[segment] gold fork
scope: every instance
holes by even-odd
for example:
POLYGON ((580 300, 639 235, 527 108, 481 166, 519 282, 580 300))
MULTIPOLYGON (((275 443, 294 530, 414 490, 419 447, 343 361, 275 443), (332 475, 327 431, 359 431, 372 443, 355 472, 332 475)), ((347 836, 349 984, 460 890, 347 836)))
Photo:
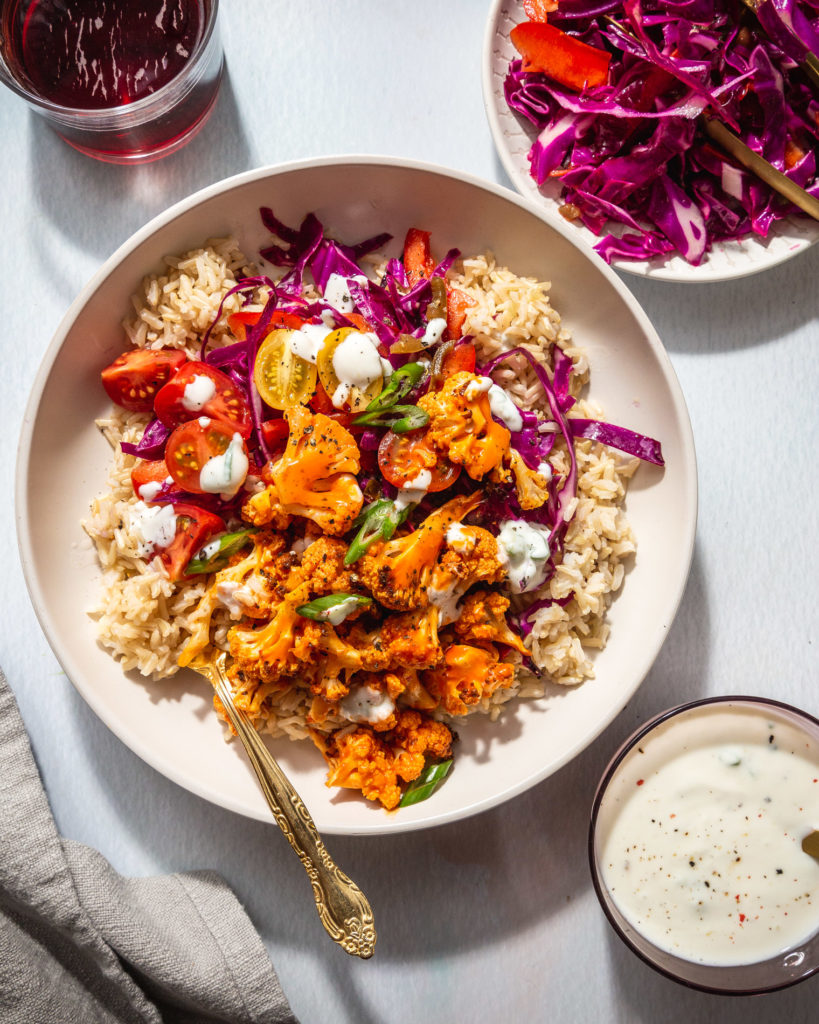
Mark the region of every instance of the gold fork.
POLYGON ((307 871, 320 920, 329 934, 348 953, 366 960, 373 955, 376 938, 372 910, 365 896, 354 882, 339 869, 327 851, 306 806, 244 713, 235 707, 225 671, 226 653, 218 652, 210 658, 201 654, 188 666, 210 681, 244 747, 276 822, 307 871))

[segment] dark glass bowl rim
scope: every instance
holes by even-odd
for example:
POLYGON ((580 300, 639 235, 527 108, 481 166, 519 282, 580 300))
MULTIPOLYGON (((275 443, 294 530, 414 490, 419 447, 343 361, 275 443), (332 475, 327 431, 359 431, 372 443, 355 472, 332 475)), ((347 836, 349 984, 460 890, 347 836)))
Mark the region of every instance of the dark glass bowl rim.
MULTIPOLYGON (((721 695, 696 700, 675 706, 657 714, 642 725, 622 743, 611 759, 600 780, 593 800, 588 837, 588 854, 591 877, 597 899, 609 923, 617 935, 636 956, 654 970, 669 979, 688 988, 713 994, 732 996, 748 996, 774 992, 798 984, 819 972, 819 961, 798 977, 788 979, 779 984, 733 989, 693 981, 655 962, 633 944, 609 909, 598 874, 594 846, 597 820, 601 802, 610 782, 623 760, 641 739, 665 721, 696 708, 711 705, 741 703, 770 707, 787 712, 811 723, 819 730, 819 719, 800 708, 774 699, 750 695, 721 695)), ((715 965, 714 971, 723 969, 715 965)), ((682 963, 687 963, 681 958, 676 958, 682 963)))

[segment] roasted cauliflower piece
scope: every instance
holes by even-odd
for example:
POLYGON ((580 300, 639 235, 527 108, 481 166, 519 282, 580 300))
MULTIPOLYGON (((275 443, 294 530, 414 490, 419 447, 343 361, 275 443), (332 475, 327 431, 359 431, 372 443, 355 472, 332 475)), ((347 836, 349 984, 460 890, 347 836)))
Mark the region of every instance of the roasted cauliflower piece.
POLYGON ((429 693, 438 700, 441 708, 451 715, 465 715, 470 706, 477 704, 483 697, 491 695, 496 689, 509 687, 514 681, 514 665, 500 662, 498 652, 492 644, 486 644, 480 647, 454 643, 445 650, 443 666, 422 673, 423 682, 429 693))
POLYGON ((355 476, 360 469, 360 455, 353 436, 339 423, 322 414, 311 414, 304 406, 294 405, 285 412, 289 427, 289 438, 284 452, 279 460, 266 466, 263 475, 269 486, 247 502, 243 514, 261 516, 263 509, 306 517, 331 536, 340 536, 346 532, 361 509, 363 497, 355 476))
POLYGON ((479 589, 470 593, 464 598, 460 616, 453 626, 456 635, 464 641, 477 640, 488 640, 505 644, 525 655, 531 654, 519 636, 509 628, 505 615, 510 603, 509 599, 496 592, 479 589))
POLYGON ((504 579, 508 572, 499 560, 497 542, 493 535, 481 527, 461 526, 450 528, 447 532, 447 548, 434 568, 427 592, 428 599, 438 608, 439 616, 438 625, 442 626, 457 619, 460 614, 459 602, 470 587, 477 582, 494 583, 504 579))
POLYGON ((344 559, 348 546, 335 538, 321 537, 311 543, 304 551, 298 564, 293 566, 284 581, 285 589, 289 592, 306 584, 309 588, 310 598, 336 592, 349 592, 352 587, 350 570, 344 564, 344 559))
POLYGON ((423 769, 427 753, 438 759, 450 756, 452 733, 445 724, 426 718, 412 709, 397 712, 395 728, 377 735, 370 726, 360 726, 351 732, 334 733, 327 739, 313 732, 313 738, 330 766, 326 785, 360 790, 367 799, 380 801, 385 808, 392 809, 397 806, 401 798, 400 780, 408 782, 418 777, 423 769))
POLYGON ((399 610, 417 609, 427 604, 425 592, 448 528, 452 523, 459 522, 478 506, 483 499, 479 491, 471 495, 453 498, 427 517, 414 532, 388 542, 375 544, 355 565, 357 575, 377 601, 387 608, 399 610))
POLYGON ((428 607, 424 609, 388 616, 383 623, 380 633, 385 655, 392 665, 421 669, 434 666, 442 659, 443 653, 438 638, 438 615, 436 607, 428 607))
POLYGON ((462 370, 445 381, 441 389, 429 392, 418 400, 418 405, 431 417, 426 436, 428 441, 455 463, 463 466, 468 475, 478 481, 491 472, 496 480, 507 479, 508 473, 502 462, 509 452, 511 435, 508 429, 494 420, 491 412, 485 379, 462 370))
POLYGON ((511 448, 509 454, 511 468, 515 481, 518 502, 523 510, 527 510, 539 508, 549 500, 549 484, 550 476, 533 470, 528 467, 519 453, 511 448))

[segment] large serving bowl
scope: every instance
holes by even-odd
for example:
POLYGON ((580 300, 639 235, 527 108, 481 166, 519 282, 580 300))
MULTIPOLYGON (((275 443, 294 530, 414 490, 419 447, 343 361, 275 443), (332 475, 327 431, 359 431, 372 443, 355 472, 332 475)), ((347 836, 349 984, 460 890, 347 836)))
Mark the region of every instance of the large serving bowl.
POLYGON ((304 798, 320 830, 330 833, 381 834, 441 824, 484 810, 529 788, 580 753, 622 709, 650 668, 671 625, 688 573, 695 529, 697 484, 692 436, 684 400, 666 352, 639 305, 611 270, 574 239, 572 230, 547 223, 534 205, 499 187, 435 167, 391 159, 345 157, 302 162, 246 173, 197 192, 148 223, 111 257, 71 307, 50 346, 34 385, 24 424, 18 461, 17 514, 21 557, 33 604, 42 626, 67 675, 96 713, 133 751, 166 776, 208 800, 251 817, 270 821, 270 814, 238 744, 225 744, 206 682, 188 671, 155 684, 122 669, 96 644, 94 624, 86 613, 96 602, 101 577, 94 550, 80 525, 93 495, 104 489, 112 452, 93 422, 110 408, 98 374, 126 345, 120 323, 143 276, 161 269, 163 256, 196 247, 209 237, 234 233, 249 256, 269 240, 257 212, 265 204, 289 224, 313 210, 331 234, 351 242, 388 230, 395 236, 387 251, 396 254, 410 225, 430 230, 439 252, 456 245, 466 254, 492 249, 500 262, 518 273, 552 280, 551 300, 592 360, 591 394, 603 404, 607 419, 662 440, 666 468, 642 465, 629 490, 626 509, 638 543, 638 555, 611 610, 612 639, 596 661, 596 678, 576 688, 556 688, 538 702, 512 701, 495 724, 478 715, 459 723, 455 770, 431 800, 389 814, 352 792, 327 789, 325 763, 310 743, 274 742, 272 748, 304 798))

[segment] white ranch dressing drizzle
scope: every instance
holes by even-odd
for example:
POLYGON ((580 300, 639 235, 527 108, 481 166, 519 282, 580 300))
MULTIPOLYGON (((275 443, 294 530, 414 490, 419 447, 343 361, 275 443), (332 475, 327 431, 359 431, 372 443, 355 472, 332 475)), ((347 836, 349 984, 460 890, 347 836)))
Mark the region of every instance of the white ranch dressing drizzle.
POLYGON ((506 568, 510 589, 515 593, 521 593, 537 588, 545 579, 550 554, 548 530, 528 523, 522 520, 507 520, 502 522, 497 538, 498 550, 498 560, 506 568))
POLYGON ((724 966, 760 962, 796 946, 819 930, 819 863, 801 850, 801 838, 819 826, 819 744, 790 723, 766 710, 737 706, 699 708, 674 717, 641 740, 618 769, 603 798, 598 819, 601 870, 605 884, 618 908, 634 927, 656 945, 686 960, 724 966))
POLYGON ((331 363, 340 383, 331 397, 332 404, 337 408, 342 408, 348 398, 353 387, 363 392, 377 380, 382 379, 384 375, 380 354, 378 350, 378 339, 374 334, 351 331, 334 350, 331 363))
POLYGON ((349 597, 332 606, 322 617, 322 620, 328 622, 334 626, 338 625, 345 620, 357 610, 362 607, 361 602, 354 597, 349 597))
POLYGON ((177 521, 172 504, 150 507, 142 501, 138 501, 129 507, 129 522, 131 534, 137 541, 137 548, 136 552, 138 557, 147 557, 156 550, 168 547, 175 537, 177 521))
POLYGON ((426 348, 430 348, 440 341, 447 326, 445 318, 435 317, 427 322, 423 335, 419 339, 422 345, 426 348))
POLYGON ((488 377, 480 376, 475 380, 470 382, 465 389, 464 395, 468 401, 474 401, 483 393, 487 393, 489 401, 490 409, 494 417, 501 421, 510 431, 517 432, 523 429, 523 420, 520 412, 506 391, 488 377))
POLYGON ((305 324, 300 328, 291 332, 287 337, 287 343, 292 354, 312 364, 316 363, 318 354, 328 336, 332 332, 332 328, 323 324, 305 324))
POLYGON ((369 280, 363 275, 355 275, 349 278, 337 273, 331 273, 327 280, 324 291, 324 298, 327 303, 343 314, 353 312, 355 308, 355 303, 350 293, 349 282, 354 281, 359 284, 366 285, 369 280))
POLYGON ((351 722, 365 722, 371 724, 375 724, 385 721, 393 714, 395 707, 394 702, 387 693, 371 686, 361 685, 352 688, 340 703, 339 709, 342 716, 351 722))
POLYGON ((198 412, 216 395, 216 386, 213 380, 205 375, 194 375, 184 388, 181 403, 186 410, 193 413, 198 412))
POLYGON ((237 432, 233 436, 231 441, 225 452, 209 459, 201 469, 199 484, 205 493, 218 493, 226 500, 236 494, 246 478, 249 466, 248 458, 245 452, 241 435, 237 432))
POLYGON ((453 522, 448 527, 446 533, 446 542, 448 546, 457 552, 463 554, 468 554, 476 547, 477 539, 474 533, 467 532, 467 529, 459 522, 453 522))
POLYGON ((426 495, 432 480, 431 470, 420 470, 415 477, 403 482, 395 501, 395 508, 400 511, 412 504, 420 503, 426 495))

